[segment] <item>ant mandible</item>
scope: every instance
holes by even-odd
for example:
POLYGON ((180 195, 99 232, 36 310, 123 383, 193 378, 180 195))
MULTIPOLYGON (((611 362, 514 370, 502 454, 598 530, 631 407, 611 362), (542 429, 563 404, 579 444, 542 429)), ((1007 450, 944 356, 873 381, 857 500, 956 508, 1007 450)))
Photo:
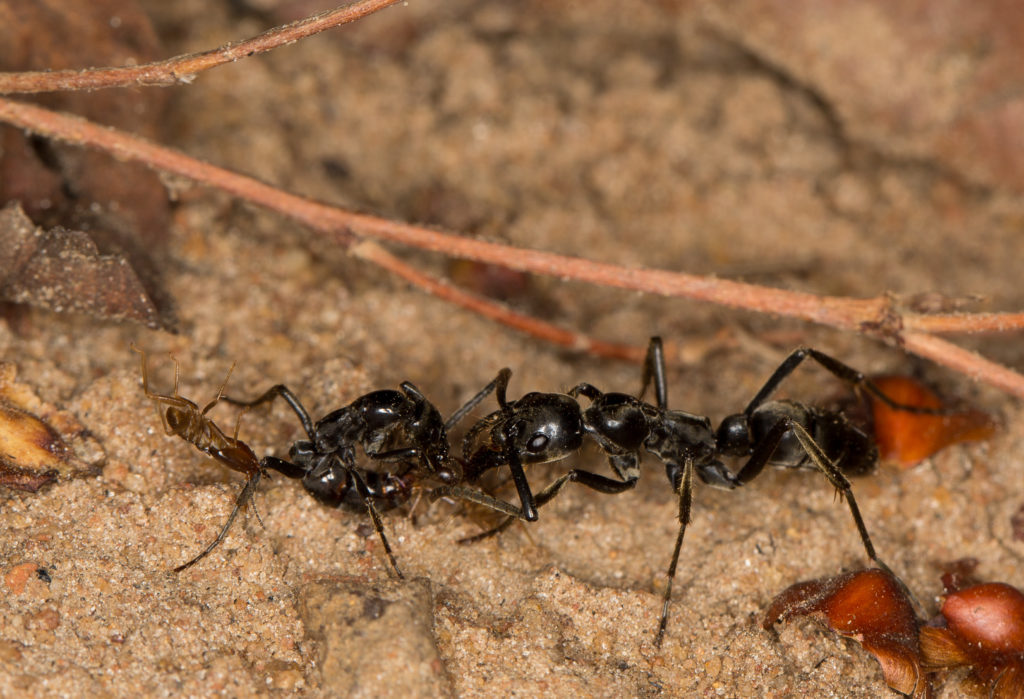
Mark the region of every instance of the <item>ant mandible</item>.
POLYGON ((333 507, 343 506, 349 509, 366 508, 392 567, 399 578, 404 578, 385 533, 379 511, 393 508, 409 499, 413 480, 425 479, 446 484, 463 481, 462 466, 450 456, 447 432, 493 390, 497 378, 445 421, 436 407, 410 382, 400 383, 400 390, 384 389, 369 393, 313 422, 308 412, 292 391, 283 384, 275 385, 253 400, 245 401, 224 397, 227 402, 250 408, 281 397, 298 417, 309 439, 294 442, 289 451, 289 460, 266 456, 261 463, 291 478, 301 479, 305 489, 320 502, 333 507), (401 467, 396 472, 357 467, 356 444, 375 464, 398 463, 401 467))
POLYGON ((255 506, 254 495, 261 477, 266 474, 264 463, 257 458, 249 446, 237 438, 241 415, 236 422, 234 435, 230 438, 206 415, 223 397, 223 393, 235 365, 229 370, 214 399, 200 410, 197 404, 178 394, 179 376, 179 364, 176 358, 172 358, 174 362, 174 383, 171 395, 153 393, 149 387, 146 352, 132 343, 131 349, 140 354, 142 385, 146 397, 157 404, 164 429, 167 435, 180 437, 208 456, 230 469, 244 474, 248 480, 236 498, 234 506, 226 522, 215 539, 199 554, 187 562, 175 568, 173 572, 181 572, 198 562, 211 552, 223 541, 241 508, 251 502, 262 526, 262 520, 255 506))

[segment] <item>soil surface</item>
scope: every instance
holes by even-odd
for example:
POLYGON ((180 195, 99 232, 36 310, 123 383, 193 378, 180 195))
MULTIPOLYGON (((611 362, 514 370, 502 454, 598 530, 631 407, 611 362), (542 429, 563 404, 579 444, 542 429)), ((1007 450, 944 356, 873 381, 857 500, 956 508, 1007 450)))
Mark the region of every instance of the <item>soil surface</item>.
MULTIPOLYGON (((330 510, 283 476, 262 483, 255 500, 263 525, 248 510, 212 555, 182 574, 170 572, 213 539, 231 509, 242 480, 164 430, 143 390, 133 342, 148 351, 152 389, 171 392, 174 355, 181 364, 179 393, 204 405, 234 365, 226 392, 248 397, 285 382, 317 418, 373 389, 413 381, 447 416, 506 366, 514 370, 509 394, 566 390, 580 381, 631 394, 640 388, 640 367, 565 353, 423 294, 285 220, 180 181, 166 182, 176 198, 170 230, 150 251, 176 320, 174 333, 25 308, 8 308, 0 322, 0 356, 41 402, 77 417, 105 454, 100 475, 64 479, 35 493, 0 491, 0 693, 6 696, 568 696, 879 697, 889 692, 873 657, 807 619, 762 631, 761 616, 772 598, 792 583, 868 565, 847 508, 815 473, 769 470, 747 487, 730 493, 698 485, 663 647, 653 645, 677 523, 675 499, 660 464, 648 457, 637 489, 614 497, 571 486, 530 524, 468 547, 454 542, 496 522, 484 512, 444 500, 387 512, 383 524, 406 579, 395 579, 367 513, 330 510)), ((332 33, 201 75, 190 85, 170 88, 162 119, 166 144, 304 195, 362 211, 513 244, 626 264, 710 274, 827 295, 871 297, 888 292, 907 305, 966 298, 972 310, 1024 309, 1019 270, 1024 212, 1012 143, 970 141, 968 104, 1004 87, 982 82, 993 53, 968 42, 975 21, 955 22, 960 4, 945 1, 923 30, 878 2, 789 3, 590 0, 584 3, 416 0, 332 33)), ((1018 401, 874 342, 786 320, 541 278, 515 279, 501 287, 518 309, 600 338, 642 345, 655 333, 678 345, 668 358, 670 406, 719 419, 742 408, 794 346, 812 345, 868 373, 920 373, 951 394, 1000 416, 1002 429, 986 443, 951 447, 910 471, 885 464, 853 486, 878 552, 934 614, 943 563, 976 556, 979 576, 1022 586, 1024 413, 1018 401)), ((210 48, 319 9, 315 2, 143 2, 168 55, 210 48)), ((259 454, 284 455, 302 431, 286 405, 247 411, 238 434, 259 454)), ((845 389, 823 370, 807 366, 785 384, 785 394, 808 403, 833 398, 845 389)), ((955 339, 1019 370, 1024 366, 1017 335, 955 339)), ((435 274, 466 274, 440 258, 393 250, 435 274)), ((528 471, 538 489, 565 471, 564 462, 528 471)), ((603 455, 587 448, 571 464, 606 473, 603 455)), ((222 403, 209 414, 230 433, 237 411, 222 403)), ((941 684, 939 697, 960 695, 955 676, 941 684)))

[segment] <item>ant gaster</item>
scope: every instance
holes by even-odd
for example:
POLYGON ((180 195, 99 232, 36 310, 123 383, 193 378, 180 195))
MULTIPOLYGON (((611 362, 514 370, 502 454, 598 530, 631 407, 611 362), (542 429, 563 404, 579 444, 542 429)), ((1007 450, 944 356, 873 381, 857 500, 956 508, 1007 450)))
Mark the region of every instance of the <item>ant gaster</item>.
POLYGON ((494 381, 444 422, 436 407, 410 382, 402 382, 400 390, 384 389, 363 395, 346 406, 333 411, 314 423, 305 407, 287 386, 278 383, 250 402, 225 397, 226 401, 249 408, 281 397, 296 414, 309 439, 294 442, 289 451, 289 460, 265 456, 263 464, 292 478, 301 479, 305 489, 319 501, 332 507, 343 506, 349 509, 366 509, 397 577, 403 577, 385 533, 379 511, 390 509, 409 499, 413 481, 426 480, 444 484, 462 482, 462 466, 450 457, 447 432, 493 390, 494 381), (369 459, 378 464, 398 463, 396 472, 357 467, 357 444, 369 459))
POLYGON ((265 473, 265 464, 258 459, 247 444, 237 439, 238 421, 232 437, 228 437, 206 414, 223 398, 223 393, 234 366, 230 369, 213 400, 200 409, 197 404, 178 394, 179 376, 179 362, 174 358, 174 383, 171 395, 153 393, 149 388, 146 352, 132 344, 131 349, 140 354, 142 385, 146 397, 155 402, 160 408, 159 412, 166 434, 180 437, 222 465, 246 476, 246 483, 238 495, 228 519, 215 539, 199 554, 187 562, 175 568, 174 572, 180 572, 190 567, 205 557, 222 542, 242 507, 252 502, 254 510, 262 523, 254 503, 254 495, 260 479, 265 473))

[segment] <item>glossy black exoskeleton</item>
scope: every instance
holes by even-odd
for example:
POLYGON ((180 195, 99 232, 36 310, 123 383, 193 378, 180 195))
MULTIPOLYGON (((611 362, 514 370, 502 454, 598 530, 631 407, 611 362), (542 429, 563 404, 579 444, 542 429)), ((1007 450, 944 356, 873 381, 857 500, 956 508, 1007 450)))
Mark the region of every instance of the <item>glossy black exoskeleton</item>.
MULTIPOLYGON (((467 435, 466 461, 475 464, 466 471, 474 476, 491 467, 510 465, 524 508, 505 510, 511 517, 495 528, 463 541, 476 541, 505 529, 515 519, 536 519, 536 509, 553 499, 568 482, 577 482, 607 494, 631 489, 639 477, 639 462, 644 452, 659 458, 678 499, 679 528, 668 572, 663 611, 656 640, 660 644, 666 629, 673 582, 685 532, 690 519, 694 475, 713 487, 732 489, 749 483, 768 465, 784 468, 817 468, 847 502, 867 555, 878 565, 889 570, 877 556, 845 474, 869 472, 877 462, 877 449, 872 439, 837 413, 791 401, 768 401, 781 382, 805 359, 809 357, 839 378, 869 392, 896 409, 923 412, 933 411, 895 403, 859 372, 812 348, 797 349, 780 365, 743 412, 727 417, 716 432, 709 418, 668 408, 663 347, 658 337, 651 339, 645 363, 640 398, 620 393, 604 393, 590 384, 580 383, 569 392, 569 398, 586 397, 591 404, 577 413, 563 394, 528 394, 518 401, 506 402, 503 395, 508 376, 498 378, 498 400, 503 409, 484 418, 467 435), (606 454, 615 479, 575 469, 557 479, 534 497, 525 483, 520 464, 550 461, 568 456, 580 446, 579 428, 592 437, 606 454), (722 458, 746 458, 745 462, 735 474, 723 464, 722 458), (572 436, 549 443, 540 438, 542 431, 572 436), (653 380, 656 404, 642 401, 643 393, 653 380)), ((474 499, 469 493, 457 492, 463 498, 474 499)))
POLYGON ((481 391, 446 422, 437 409, 412 383, 403 382, 398 391, 389 389, 374 391, 358 398, 348 405, 333 411, 314 423, 297 397, 284 385, 275 385, 254 400, 245 402, 230 398, 224 400, 249 408, 281 396, 297 415, 308 437, 291 445, 288 460, 266 456, 263 461, 267 467, 302 481, 304 488, 319 501, 330 506, 367 511, 393 568, 399 577, 403 577, 384 531, 379 513, 409 500, 413 484, 422 481, 433 484, 460 483, 463 479, 461 465, 450 457, 447 431, 494 389, 492 384, 481 391), (395 464, 393 468, 364 467, 357 464, 357 446, 375 466, 395 464))
POLYGON ((517 519, 535 521, 538 517, 537 508, 556 496, 566 483, 576 482, 603 493, 619 493, 634 487, 638 474, 635 455, 630 462, 630 456, 605 433, 615 431, 617 404, 594 406, 584 413, 574 393, 567 394, 530 392, 516 400, 509 401, 506 394, 511 372, 508 368, 501 370, 492 384, 478 395, 477 400, 493 387, 500 408, 475 423, 466 434, 463 444, 463 482, 474 483, 492 469, 507 467, 518 494, 520 507, 456 483, 432 490, 432 497, 452 496, 481 504, 509 515, 508 519, 497 528, 463 540, 467 543, 493 535, 517 519), (612 478, 581 469, 572 469, 535 496, 524 472, 525 466, 562 460, 580 450, 588 433, 594 436, 607 453, 616 477, 612 478))

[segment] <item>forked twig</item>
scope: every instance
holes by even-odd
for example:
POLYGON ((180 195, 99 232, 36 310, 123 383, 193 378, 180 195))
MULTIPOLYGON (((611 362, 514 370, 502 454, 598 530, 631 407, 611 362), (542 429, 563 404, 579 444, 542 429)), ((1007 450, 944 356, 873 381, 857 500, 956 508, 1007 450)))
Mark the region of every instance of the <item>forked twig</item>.
MULTIPOLYGON (((935 333, 1004 331, 1024 328, 1024 313, 927 315, 898 312, 889 296, 861 299, 823 296, 665 270, 627 267, 473 239, 347 211, 295 195, 237 173, 214 166, 138 137, 70 115, 0 98, 0 121, 71 144, 94 147, 125 160, 131 160, 202 183, 285 215, 329 236, 357 256, 385 268, 433 294, 542 339, 605 356, 640 360, 644 354, 640 347, 604 343, 515 312, 498 303, 463 290, 417 270, 376 245, 356 238, 375 238, 522 271, 667 296, 685 297, 759 312, 794 317, 879 338, 1024 398, 1024 376, 931 334, 935 333)), ((355 4, 263 33, 255 38, 211 51, 138 67, 44 73, 0 74, 0 91, 35 91, 119 85, 169 84, 223 63, 252 55, 364 16, 398 0, 364 0, 355 4)))
POLYGON ((188 54, 144 65, 86 69, 82 70, 30 71, 14 73, 0 73, 0 94, 31 93, 147 85, 162 86, 191 82, 195 75, 205 70, 253 56, 305 38, 320 32, 355 21, 396 3, 400 0, 362 0, 349 5, 320 13, 291 24, 277 27, 252 38, 196 54, 188 54))

